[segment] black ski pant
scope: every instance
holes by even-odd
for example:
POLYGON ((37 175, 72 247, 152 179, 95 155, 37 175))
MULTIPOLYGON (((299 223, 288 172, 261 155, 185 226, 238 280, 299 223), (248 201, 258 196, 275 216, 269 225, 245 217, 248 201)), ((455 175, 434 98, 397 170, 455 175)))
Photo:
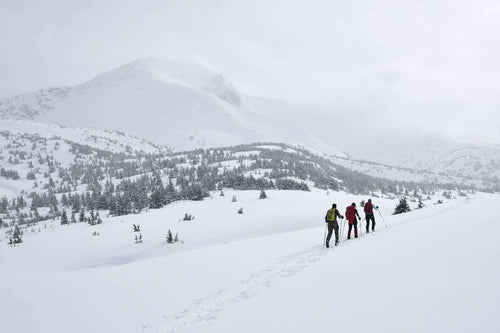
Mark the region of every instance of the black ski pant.
POLYGON ((349 223, 348 236, 347 238, 350 239, 351 232, 353 227, 354 227, 354 233, 355 237, 358 237, 357 222, 357 221, 358 220, 354 219, 353 224, 349 223))
POLYGON ((375 227, 375 221, 374 214, 372 213, 370 214, 366 214, 366 230, 367 234, 369 232, 370 220, 372 221, 372 231, 374 231, 375 227))
POLYGON ((334 229, 335 231, 335 239, 337 243, 339 239, 339 226, 337 221, 330 221, 332 222, 328 222, 327 228, 328 226, 328 232, 326 242, 328 245, 331 238, 334 229))

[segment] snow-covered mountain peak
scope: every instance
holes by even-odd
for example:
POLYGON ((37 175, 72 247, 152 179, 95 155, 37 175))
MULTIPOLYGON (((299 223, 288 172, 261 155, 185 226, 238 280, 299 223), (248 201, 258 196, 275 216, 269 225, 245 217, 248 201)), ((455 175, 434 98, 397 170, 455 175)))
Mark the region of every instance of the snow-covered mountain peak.
POLYGON ((124 83, 137 82, 145 83, 149 80, 153 79, 164 83, 177 85, 211 94, 220 99, 237 107, 241 106, 243 98, 241 93, 219 73, 196 63, 185 62, 173 60, 165 60, 154 58, 147 58, 133 61, 116 69, 100 74, 90 81, 83 85, 83 88, 114 86, 124 83))

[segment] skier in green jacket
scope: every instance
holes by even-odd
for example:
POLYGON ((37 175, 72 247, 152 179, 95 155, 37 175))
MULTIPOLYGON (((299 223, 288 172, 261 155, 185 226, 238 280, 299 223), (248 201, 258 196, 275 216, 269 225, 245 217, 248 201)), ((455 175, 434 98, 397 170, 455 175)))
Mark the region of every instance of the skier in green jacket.
POLYGON ((325 222, 328 223, 328 234, 326 240, 326 245, 327 249, 329 246, 329 242, 331 238, 334 229, 335 231, 335 245, 337 246, 339 239, 339 226, 337 221, 337 217, 341 218, 341 219, 345 218, 339 212, 337 208, 336 209, 337 205, 334 203, 332 206, 332 208, 328 210, 326 215, 325 218, 325 222))

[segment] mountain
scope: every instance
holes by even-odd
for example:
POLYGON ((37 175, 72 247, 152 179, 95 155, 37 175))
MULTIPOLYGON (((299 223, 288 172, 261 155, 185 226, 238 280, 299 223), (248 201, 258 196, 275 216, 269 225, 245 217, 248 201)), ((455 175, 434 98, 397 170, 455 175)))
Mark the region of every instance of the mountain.
POLYGON ((496 145, 478 145, 474 146, 459 144, 439 134, 415 130, 409 131, 390 125, 390 119, 380 119, 362 112, 315 107, 308 105, 296 106, 283 101, 245 95, 219 73, 198 64, 154 59, 144 59, 132 62, 121 67, 99 75, 87 82, 71 87, 56 87, 0 100, 0 118, 28 120, 74 127, 105 129, 124 132, 179 151, 260 142, 283 142, 296 146, 301 146, 320 155, 327 154, 343 164, 376 177, 387 177, 391 179, 406 180, 409 174, 418 181, 465 183, 489 187, 489 183, 500 183, 499 167, 500 147, 496 145), (398 172, 381 171, 380 165, 385 165, 398 172), (364 167, 358 167, 361 160, 364 167))
POLYGON ((55 124, 83 127, 91 127, 123 131, 180 150, 256 142, 284 142, 303 145, 339 155, 343 153, 317 139, 313 134, 289 117, 283 117, 281 112, 275 112, 256 98, 246 96, 225 79, 221 74, 196 64, 152 59, 146 59, 132 62, 117 69, 102 74, 89 81, 76 86, 44 89, 37 92, 8 99, 0 100, 0 117, 15 119, 28 119, 55 124))
POLYGON ((470 185, 485 189, 497 189, 500 183, 500 146, 491 144, 477 145, 468 145, 435 143, 428 140, 422 140, 422 144, 409 148, 409 153, 401 154, 399 160, 395 160, 393 164, 375 162, 364 159, 349 158, 334 156, 330 157, 334 163, 341 165, 352 170, 356 170, 365 174, 372 175, 386 179, 401 180, 428 183, 455 184, 470 185))

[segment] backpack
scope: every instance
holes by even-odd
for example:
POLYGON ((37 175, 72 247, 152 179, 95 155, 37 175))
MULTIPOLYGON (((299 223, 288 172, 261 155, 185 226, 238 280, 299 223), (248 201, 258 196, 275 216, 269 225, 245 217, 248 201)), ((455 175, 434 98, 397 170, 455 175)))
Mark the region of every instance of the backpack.
POLYGON ((355 216, 355 208, 353 206, 349 206, 346 208, 346 212, 345 215, 347 220, 352 221, 354 220, 355 216))
POLYGON ((366 214, 372 214, 373 212, 372 208, 373 210, 372 203, 370 202, 366 202, 364 208, 365 215, 366 214))
POLYGON ((336 217, 336 209, 334 208, 332 208, 328 210, 326 218, 327 222, 330 222, 335 221, 336 217))

